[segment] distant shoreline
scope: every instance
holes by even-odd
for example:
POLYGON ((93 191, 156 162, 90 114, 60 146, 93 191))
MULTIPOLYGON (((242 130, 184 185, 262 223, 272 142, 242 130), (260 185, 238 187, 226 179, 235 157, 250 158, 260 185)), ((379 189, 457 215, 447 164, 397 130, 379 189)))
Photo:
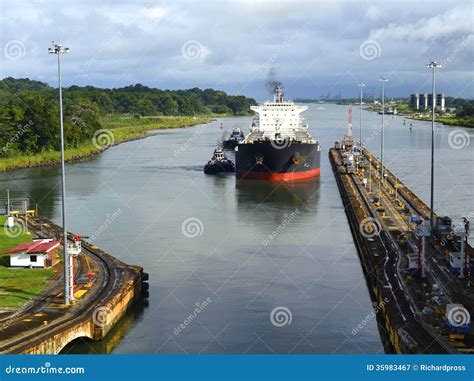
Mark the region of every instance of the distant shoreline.
MULTIPOLYGON (((462 118, 458 118, 453 116, 444 116, 436 115, 435 121, 444 125, 457 127, 474 128, 474 124, 470 124, 473 122, 462 118)), ((403 117, 412 120, 421 121, 425 121, 429 122, 432 120, 430 116, 417 117, 412 113, 399 112, 395 116, 403 117)), ((369 106, 364 108, 365 110, 378 113, 381 109, 373 106, 369 106)), ((385 114, 388 115, 394 115, 392 114, 385 114)))
MULTIPOLYGON (((474 128, 474 117, 462 118, 454 116, 444 115, 436 115, 436 122, 449 126, 469 128, 474 128)), ((333 100, 329 101, 325 101, 321 102, 312 100, 297 99, 296 102, 307 104, 323 105, 328 104, 333 104, 345 106, 358 106, 358 101, 354 99, 354 102, 333 100)), ((431 121, 431 116, 415 117, 416 114, 411 112, 399 111, 395 116, 402 116, 406 118, 411 120, 424 121, 431 121)), ((378 106, 363 104, 363 109, 367 111, 374 112, 380 112, 380 106, 378 106)), ((396 107, 402 105, 406 110, 407 104, 401 104, 393 105, 389 105, 396 107)), ((392 114, 385 114, 388 115, 394 115, 392 114)))
MULTIPOLYGON (((474 124, 470 124, 463 119, 462 118, 450 117, 436 116, 435 122, 441 123, 448 126, 455 127, 474 128, 474 124)), ((406 116, 407 118, 411 120, 424 121, 431 121, 431 117, 420 117, 406 116)))

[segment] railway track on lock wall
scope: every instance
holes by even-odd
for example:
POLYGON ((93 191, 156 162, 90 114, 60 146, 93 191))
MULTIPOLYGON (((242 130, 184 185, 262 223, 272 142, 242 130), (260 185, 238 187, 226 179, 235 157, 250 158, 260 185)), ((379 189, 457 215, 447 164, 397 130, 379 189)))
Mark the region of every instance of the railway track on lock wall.
MULTIPOLYGON (((0 343, 0 352, 13 353, 21 353, 29 347, 39 343, 56 334, 86 320, 91 319, 93 314, 97 307, 106 304, 107 300, 113 292, 116 284, 120 283, 117 278, 118 273, 111 268, 112 263, 101 255, 98 250, 83 241, 82 249, 85 255, 89 255, 101 272, 101 284, 95 286, 94 294, 90 295, 86 304, 79 303, 69 308, 73 309, 65 313, 63 317, 60 317, 54 320, 46 326, 25 333, 4 343, 0 343)), ((61 228, 51 224, 52 222, 39 218, 33 220, 29 220, 29 229, 33 231, 37 236, 44 232, 40 225, 47 226, 48 230, 56 234, 57 237, 62 237, 62 232, 61 228)), ((45 308, 51 304, 51 298, 36 302, 23 313, 17 316, 14 321, 9 323, 12 325, 23 319, 28 315, 45 308)), ((62 276, 55 281, 56 291, 58 285, 62 283, 62 276)), ((81 273, 77 271, 75 276, 76 280, 80 277, 81 273)), ((67 238, 72 239, 73 235, 69 233, 67 238)), ((50 287, 46 293, 53 291, 50 287)), ((83 264, 81 264, 79 270, 82 270, 83 264)), ((75 262, 80 263, 81 259, 75 262)))
MULTIPOLYGON (((435 354, 440 353, 449 353, 453 350, 440 342, 439 338, 433 335, 417 318, 411 305, 407 292, 398 276, 397 269, 399 257, 396 251, 397 245, 392 235, 388 231, 381 229, 380 234, 373 236, 371 244, 372 251, 375 243, 379 253, 384 253, 382 265, 382 257, 378 263, 373 263, 374 268, 370 271, 376 271, 377 266, 383 268, 384 278, 382 288, 390 290, 391 299, 394 303, 402 321, 402 328, 418 343, 425 353, 435 354)), ((361 188, 362 185, 358 183, 354 174, 347 173, 343 173, 338 176, 345 175, 356 197, 360 202, 366 216, 378 221, 380 219, 377 212, 373 207, 366 194, 361 188)), ((359 225, 354 227, 355 234, 359 234, 357 241, 361 242, 365 241, 367 253, 362 253, 363 261, 368 261, 367 255, 373 255, 368 246, 367 239, 358 232, 361 221, 355 221, 359 225)), ((339 158, 339 164, 335 163, 341 168, 342 162, 340 152, 336 152, 339 158)), ((358 250, 362 249, 358 246, 358 250)), ((354 205, 349 206, 354 208, 354 205)))
MULTIPOLYGON (((429 240, 428 245, 432 251, 431 255, 426 256, 432 270, 431 276, 435 278, 435 282, 443 289, 453 302, 460 303, 466 306, 470 306, 472 302, 465 294, 463 287, 457 280, 458 276, 456 273, 450 273, 447 269, 447 264, 443 254, 439 248, 434 246, 429 240)), ((391 189, 394 194, 397 189, 397 194, 402 201, 404 206, 410 211, 406 214, 411 215, 415 214, 426 219, 430 218, 429 208, 402 182, 397 178, 388 169, 384 168, 384 173, 388 174, 386 183, 391 189)), ((451 241, 447 241, 444 248, 451 252, 456 252, 460 251, 460 246, 451 241)), ((364 154, 369 164, 377 173, 378 169, 374 160, 369 160, 371 154, 364 150, 364 154)), ((384 191, 382 195, 386 201, 385 203, 389 206, 391 201, 384 191)), ((416 242, 411 238, 412 244, 416 246, 416 242)), ((437 218, 436 213, 433 218, 437 218)), ((466 250, 470 249, 466 247, 466 250)))

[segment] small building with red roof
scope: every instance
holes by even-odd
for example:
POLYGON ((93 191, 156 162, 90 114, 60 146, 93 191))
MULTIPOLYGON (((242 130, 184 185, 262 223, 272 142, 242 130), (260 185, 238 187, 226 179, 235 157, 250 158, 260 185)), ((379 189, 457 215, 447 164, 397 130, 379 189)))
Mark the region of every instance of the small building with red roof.
POLYGON ((51 239, 38 239, 25 243, 21 244, 13 248, 6 252, 10 257, 10 267, 31 268, 48 268, 57 264, 59 260, 58 249, 60 245, 60 241, 55 241, 51 239))

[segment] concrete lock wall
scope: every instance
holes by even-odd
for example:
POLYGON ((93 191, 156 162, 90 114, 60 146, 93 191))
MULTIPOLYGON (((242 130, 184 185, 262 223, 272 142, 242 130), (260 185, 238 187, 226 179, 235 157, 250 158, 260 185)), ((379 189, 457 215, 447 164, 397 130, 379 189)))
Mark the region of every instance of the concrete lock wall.
POLYGON ((57 354, 68 344, 77 338, 84 337, 92 339, 92 323, 91 319, 86 321, 78 324, 73 327, 63 331, 35 345, 30 347, 22 353, 29 354, 57 354))
POLYGON ((104 339, 116 324, 125 314, 132 303, 140 294, 140 289, 141 285, 138 275, 135 279, 125 283, 115 294, 110 302, 102 306, 96 306, 91 310, 88 311, 89 317, 85 320, 76 324, 70 328, 63 330, 56 334, 38 343, 31 346, 22 353, 29 354, 58 354, 66 345, 75 340, 82 337, 98 341, 104 339), (97 321, 97 312, 100 308, 104 315, 104 320, 97 321))

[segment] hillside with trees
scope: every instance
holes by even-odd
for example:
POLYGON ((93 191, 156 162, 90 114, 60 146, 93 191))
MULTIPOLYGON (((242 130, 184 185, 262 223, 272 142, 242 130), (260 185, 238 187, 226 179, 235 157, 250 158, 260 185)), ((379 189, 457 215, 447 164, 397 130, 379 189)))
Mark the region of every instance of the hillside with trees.
MULTIPOLYGON (((102 128, 101 121, 112 116, 129 116, 136 120, 142 117, 202 116, 218 114, 235 115, 244 115, 249 113, 251 105, 256 104, 255 100, 247 97, 227 95, 225 92, 211 89, 163 90, 148 87, 140 84, 114 89, 104 89, 91 86, 73 86, 63 89, 64 119, 66 148, 77 148, 83 143, 90 141, 96 131, 102 128)), ((0 80, 0 154, 5 157, 14 156, 20 154, 31 155, 47 151, 58 151, 59 144, 58 90, 45 83, 28 79, 15 79, 10 77, 0 80)))

